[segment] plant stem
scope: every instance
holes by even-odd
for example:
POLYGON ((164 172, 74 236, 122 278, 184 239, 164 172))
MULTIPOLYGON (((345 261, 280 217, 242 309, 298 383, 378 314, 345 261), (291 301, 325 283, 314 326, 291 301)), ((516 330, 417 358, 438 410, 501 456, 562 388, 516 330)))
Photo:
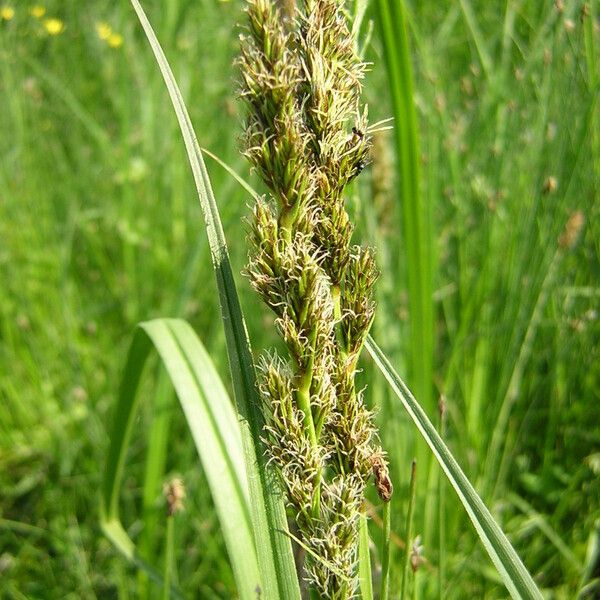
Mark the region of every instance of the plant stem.
MULTIPOLYGON (((438 465, 438 598, 442 600, 443 596, 445 575, 445 504, 444 500, 445 486, 445 476, 441 468, 438 465)), ((440 402, 440 411, 439 409, 440 422, 439 429, 441 439, 445 438, 446 421, 445 416, 445 408, 440 402)))
POLYGON ((411 551, 412 547, 411 545, 413 534, 413 520, 416 486, 416 462, 414 459, 411 466, 411 474, 409 496, 409 503, 407 516, 405 541, 406 541, 404 566, 402 584, 400 598, 404 600, 406 596, 407 585, 409 573, 411 551))
POLYGON ((369 542, 368 519, 364 505, 360 515, 359 530, 359 583, 361 596, 362 600, 373 600, 373 587, 371 565, 369 546, 369 542))
POLYGON ((380 600, 387 600, 389 593, 389 578, 390 556, 390 535, 391 531, 390 518, 390 502, 384 502, 383 507, 383 518, 382 541, 382 580, 381 585, 380 600))
POLYGON ((164 570, 163 581, 162 600, 169 600, 172 575, 172 568, 174 557, 174 519, 173 515, 168 515, 166 522, 166 544, 165 551, 164 570))

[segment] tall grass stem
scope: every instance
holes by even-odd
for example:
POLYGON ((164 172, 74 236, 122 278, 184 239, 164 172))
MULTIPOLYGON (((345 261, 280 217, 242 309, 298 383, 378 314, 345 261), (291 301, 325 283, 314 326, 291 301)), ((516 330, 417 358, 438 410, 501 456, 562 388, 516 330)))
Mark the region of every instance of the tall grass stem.
POLYGON ((382 556, 381 565, 382 563, 382 576, 380 600, 388 600, 389 595, 390 575, 390 558, 391 514, 391 502, 384 502, 383 507, 382 548, 381 552, 382 556))
POLYGON ((413 522, 416 491, 416 461, 413 459, 411 466, 408 506, 406 521, 405 546, 403 570, 400 599, 406 600, 407 596, 408 584, 411 562, 411 553, 413 550, 413 522))

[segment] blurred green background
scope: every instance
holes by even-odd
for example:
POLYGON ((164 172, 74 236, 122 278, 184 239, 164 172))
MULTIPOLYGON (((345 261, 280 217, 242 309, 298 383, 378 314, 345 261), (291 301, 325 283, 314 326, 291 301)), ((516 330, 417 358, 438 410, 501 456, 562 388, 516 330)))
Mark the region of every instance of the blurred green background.
MULTIPOLYGON (((598 2, 445 0, 407 3, 419 127, 423 199, 430 212, 433 296, 433 370, 428 412, 548 598, 598 597, 600 573, 600 260, 600 120, 598 103, 600 35, 598 2), (439 398, 445 409, 443 423, 436 408, 439 398)), ((181 316, 191 321, 227 382, 224 342, 204 226, 176 120, 151 53, 128 2, 59 0, 40 3, 0 0, 0 598, 132 598, 157 594, 113 550, 98 528, 98 503, 112 406, 134 324, 158 316, 181 316)), ((213 0, 147 0, 143 2, 178 79, 201 144, 257 186, 238 150, 242 118, 236 96, 235 59, 244 3, 213 0)), ((378 133, 372 164, 357 180, 347 203, 357 225, 355 240, 377 245, 381 272, 378 315, 372 333, 405 375, 424 357, 412 356, 408 336, 411 314, 406 282, 407 264, 393 135, 378 133)), ((507 595, 452 491, 441 482, 436 465, 421 462, 415 531, 421 535, 426 561, 415 576, 414 597, 503 598, 507 595), (441 591, 437 588, 441 558, 445 569, 441 591)), ((186 510, 176 521, 178 585, 191 598, 233 598, 236 592, 209 493, 182 416, 172 402, 166 474, 181 474, 188 491, 186 510)), ((404 413, 365 358, 363 376, 368 402, 376 408, 395 483, 392 584, 397 588, 412 455, 425 456, 404 413)), ((245 263, 244 222, 251 198, 220 165, 207 159, 255 352, 278 344, 270 317, 239 274, 245 263)), ((149 374, 126 473, 122 515, 135 538, 150 517, 160 523, 149 552, 160 561, 164 505, 159 488, 152 506, 140 510, 148 435, 160 390, 155 367, 149 374)), ((364 86, 372 123, 393 114, 374 7, 368 7, 358 40, 372 66, 364 86)), ((372 537, 378 539, 378 509, 373 496, 372 537)))

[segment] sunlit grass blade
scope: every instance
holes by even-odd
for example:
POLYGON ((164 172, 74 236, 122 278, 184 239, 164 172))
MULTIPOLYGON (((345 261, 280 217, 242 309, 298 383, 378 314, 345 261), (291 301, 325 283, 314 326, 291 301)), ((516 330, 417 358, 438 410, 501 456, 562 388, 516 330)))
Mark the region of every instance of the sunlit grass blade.
POLYGON ((145 362, 154 346, 161 358, 174 386, 205 471, 231 561, 240 596, 244 598, 254 598, 260 578, 254 544, 240 431, 230 399, 206 351, 189 325, 181 320, 165 319, 142 323, 137 330, 129 352, 115 414, 104 484, 102 509, 103 527, 109 534, 117 534, 117 546, 130 560, 136 556, 136 549, 120 523, 118 503, 126 455, 132 433, 138 403, 137 392, 145 362))
POLYGON ((255 540, 261 574, 261 589, 264 598, 299 598, 300 594, 290 540, 284 533, 288 528, 282 499, 272 481, 259 440, 263 422, 256 397, 255 375, 250 346, 228 255, 226 243, 218 210, 202 155, 184 102, 169 65, 150 24, 138 0, 131 0, 151 46, 169 92, 182 133, 204 216, 216 279, 237 408, 242 418, 241 428, 247 470, 258 464, 258 477, 249 476, 249 481, 255 540))
POLYGON ((255 201, 261 196, 249 185, 233 168, 216 155, 205 148, 202 148, 201 150, 223 168, 238 184, 250 194, 255 201))
POLYGON ((516 552, 487 508, 484 504, 423 410, 373 339, 369 338, 365 344, 369 352, 429 446, 456 492, 472 522, 485 548, 501 576, 503 581, 513 598, 534 599, 542 599, 541 593, 516 552))
POLYGON ((600 521, 596 521, 595 527, 589 535, 588 545, 587 549, 584 569, 583 569, 577 595, 577 600, 592 597, 593 592, 600 589, 600 577, 594 577, 594 571, 600 559, 600 521))
MULTIPOLYGON (((438 536, 437 540, 438 548, 438 598, 442 599, 444 594, 446 575, 446 514, 445 491, 445 481, 443 472, 439 468, 438 473, 438 536)), ((439 418, 439 430, 442 440, 445 440, 446 420, 446 412, 445 399, 440 403, 439 418)))

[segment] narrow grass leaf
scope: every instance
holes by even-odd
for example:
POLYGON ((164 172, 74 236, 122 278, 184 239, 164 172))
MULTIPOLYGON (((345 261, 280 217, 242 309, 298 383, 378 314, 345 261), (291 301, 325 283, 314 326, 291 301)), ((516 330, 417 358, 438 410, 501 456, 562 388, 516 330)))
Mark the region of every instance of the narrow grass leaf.
MULTIPOLYGON (((401 260, 405 261, 410 319, 408 327, 408 379, 427 414, 433 416, 436 407, 433 394, 435 333, 433 293, 434 271, 433 249, 435 245, 432 232, 432 216, 433 204, 424 192, 422 177, 422 158, 417 111, 414 96, 413 69, 407 19, 407 0, 377 0, 379 28, 384 50, 394 121, 395 150, 397 165, 397 199, 401 217, 403 244, 401 260)), ((433 472, 430 468, 431 458, 425 446, 417 440, 413 451, 419 463, 420 489, 423 493, 424 543, 428 546, 432 545, 431 533, 435 524, 435 517, 432 494, 427 493, 433 472)))
POLYGON ((373 339, 369 337, 365 346, 429 446, 457 494, 472 522, 484 546, 512 597, 516 599, 542 599, 541 593, 509 541, 484 504, 423 410, 373 339))
POLYGON ((371 564, 369 544, 370 543, 367 514, 364 510, 360 515, 359 528, 359 561, 358 565, 359 579, 359 587, 362 600, 373 600, 373 590, 371 564))
POLYGON ((252 197, 256 201, 261 197, 256 190, 249 185, 232 167, 225 162, 219 157, 205 148, 201 148, 202 152, 208 156, 212 159, 218 164, 232 177, 239 183, 241 187, 247 191, 252 197))
POLYGON ((399 203, 401 208, 408 281, 409 306, 411 315, 409 363, 412 383, 427 412, 431 413, 434 409, 432 387, 434 334, 433 319, 433 271, 431 251, 433 247, 430 214, 431 210, 421 189, 421 157, 417 115, 413 95, 413 78, 404 0, 377 0, 379 29, 384 48, 394 119, 394 128, 399 175, 399 203))
POLYGON ((130 348, 116 409, 103 491, 102 512, 102 525, 105 532, 126 557, 135 562, 139 558, 134 544, 125 531, 119 517, 118 503, 126 454, 131 437, 138 403, 137 391, 145 363, 153 346, 158 352, 174 386, 205 471, 230 558, 240 597, 248 600, 256 598, 256 588, 260 579, 252 529, 240 429, 229 397, 206 351, 194 332, 184 320, 160 319, 140 324, 130 348))
POLYGON ((459 0, 459 3, 464 16, 465 21, 473 39, 474 44, 484 73, 487 79, 489 79, 493 70, 493 66, 491 58, 484 41, 484 37, 477 22, 472 6, 468 0, 459 0))
POLYGON ((525 500, 516 494, 511 493, 508 496, 509 501, 529 518, 527 525, 536 527, 548 540, 571 566, 580 574, 583 570, 583 565, 564 539, 563 540, 545 516, 536 510, 525 500))
POLYGON ((210 249, 216 278, 234 392, 238 411, 242 418, 241 427, 246 466, 249 481, 255 540, 261 574, 261 589, 264 599, 286 598, 292 600, 301 598, 290 541, 284 533, 287 529, 284 505, 281 496, 275 486, 259 441, 262 429, 263 421, 256 397, 255 374, 248 337, 236 289, 218 209, 204 162, 185 104, 162 49, 138 0, 131 1, 151 46, 171 98, 182 133, 205 221, 210 249))

